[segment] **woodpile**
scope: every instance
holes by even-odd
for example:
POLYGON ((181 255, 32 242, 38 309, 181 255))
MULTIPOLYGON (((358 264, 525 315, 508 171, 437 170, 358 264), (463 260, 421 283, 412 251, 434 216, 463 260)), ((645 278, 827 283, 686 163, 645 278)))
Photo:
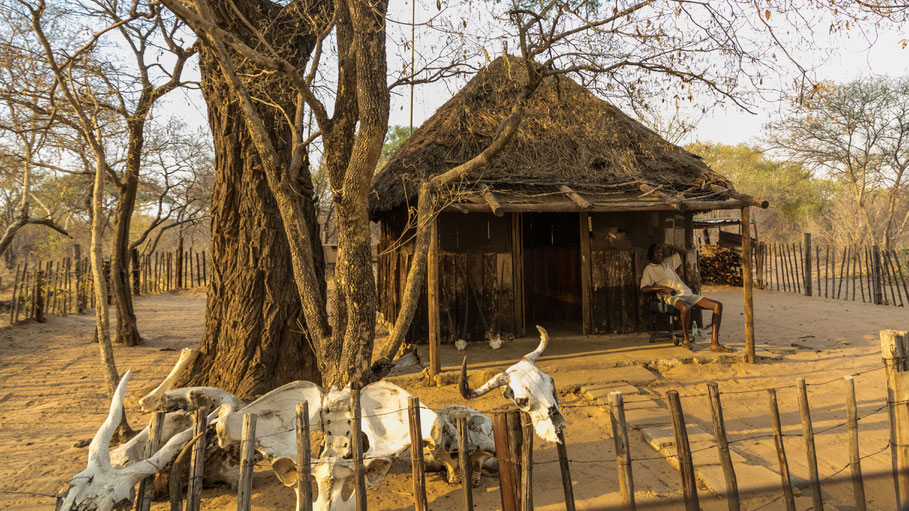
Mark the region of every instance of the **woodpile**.
POLYGON ((699 248, 698 263, 702 283, 706 284, 743 286, 742 272, 739 253, 735 250, 714 245, 703 245, 699 248))

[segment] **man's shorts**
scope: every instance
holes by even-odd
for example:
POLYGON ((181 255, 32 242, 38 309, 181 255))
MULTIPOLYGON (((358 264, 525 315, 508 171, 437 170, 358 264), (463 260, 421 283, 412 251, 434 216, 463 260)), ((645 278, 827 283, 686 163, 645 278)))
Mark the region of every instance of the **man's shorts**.
POLYGON ((682 300, 690 306, 695 306, 704 296, 697 294, 678 294, 670 296, 663 294, 663 301, 669 305, 674 306, 677 301, 682 300))

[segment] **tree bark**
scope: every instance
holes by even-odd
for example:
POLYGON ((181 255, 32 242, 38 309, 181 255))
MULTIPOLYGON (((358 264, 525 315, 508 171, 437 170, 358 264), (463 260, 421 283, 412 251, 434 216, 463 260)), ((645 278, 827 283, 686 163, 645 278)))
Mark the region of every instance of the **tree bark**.
MULTIPOLYGON (((321 382, 311 340, 302 318, 300 298, 294 285, 290 248, 275 198, 268 186, 260 157, 246 127, 237 102, 224 78, 211 48, 205 45, 200 54, 202 85, 214 140, 216 176, 212 199, 212 267, 206 315, 206 326, 198 357, 184 383, 220 387, 244 398, 255 396, 290 381, 300 379, 321 382)), ((315 42, 315 37, 300 33, 306 14, 298 12, 300 5, 290 4, 286 9, 267 0, 235 0, 234 4, 248 21, 277 46, 287 49, 287 58, 304 67, 315 42)), ((296 189, 301 192, 293 198, 296 207, 303 211, 323 297, 325 293, 323 256, 313 198, 313 189, 307 163, 303 163, 296 189)), ((277 74, 257 73, 250 62, 242 70, 252 76, 246 87, 261 92, 286 111, 293 112, 295 99, 288 84, 277 74)), ((291 136, 282 113, 275 108, 257 103, 258 113, 267 124, 271 142, 288 168, 292 157, 291 136)), ((216 22, 252 44, 257 43, 250 31, 237 17, 227 2, 212 2, 216 22)))
POLYGON ((141 338, 137 327, 128 272, 129 250, 129 238, 131 219, 135 206, 144 136, 144 118, 138 122, 131 120, 129 147, 127 157, 127 163, 122 182, 119 187, 119 195, 114 214, 114 234, 111 253, 111 291, 113 295, 113 302, 117 310, 117 324, 116 343, 134 347, 141 343, 141 338))

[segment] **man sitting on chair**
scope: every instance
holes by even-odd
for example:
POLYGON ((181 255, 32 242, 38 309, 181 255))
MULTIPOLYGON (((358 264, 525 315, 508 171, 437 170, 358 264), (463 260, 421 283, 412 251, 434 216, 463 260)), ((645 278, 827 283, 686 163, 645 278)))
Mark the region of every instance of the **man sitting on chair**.
POLYGON ((722 304, 718 302, 693 293, 684 283, 675 271, 682 263, 682 256, 688 252, 684 249, 673 245, 653 244, 648 249, 648 256, 651 263, 645 267, 640 285, 642 292, 657 292, 663 302, 676 308, 680 313, 683 336, 683 345, 691 350, 692 342, 689 334, 691 319, 691 308, 695 307, 712 311, 712 337, 710 350, 716 352, 733 352, 731 348, 721 345, 718 341, 722 312, 722 304), (670 249, 675 252, 670 257, 665 257, 665 249, 670 249))

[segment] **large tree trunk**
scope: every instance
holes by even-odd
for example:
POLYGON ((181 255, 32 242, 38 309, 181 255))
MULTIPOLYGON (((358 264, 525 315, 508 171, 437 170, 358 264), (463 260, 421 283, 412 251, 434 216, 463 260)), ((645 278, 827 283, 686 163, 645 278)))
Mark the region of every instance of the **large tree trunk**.
MULTIPOLYGON (((246 398, 268 391, 284 383, 299 379, 321 382, 312 345, 305 328, 292 268, 290 249, 275 199, 268 186, 258 153, 249 135, 239 108, 209 48, 204 47, 200 56, 203 92, 208 106, 209 120, 214 140, 216 180, 212 200, 212 272, 207 305, 205 334, 200 348, 201 352, 188 377, 188 384, 216 386, 246 398)), ((251 23, 261 28, 275 45, 287 49, 286 57, 304 66, 315 40, 299 34, 303 14, 293 14, 266 0, 234 0, 237 6, 251 23)), ((305 212, 318 274, 324 296, 324 265, 308 165, 304 165, 297 199, 305 212)), ((295 97, 281 93, 292 89, 275 75, 243 67, 252 77, 247 86, 293 113, 295 97)), ((268 125, 270 137, 280 157, 290 164, 292 137, 280 112, 259 103, 259 113, 268 125)), ((230 8, 215 1, 214 6, 222 25, 236 18, 230 8)), ((231 31, 251 43, 249 33, 240 22, 231 23, 231 31)))
POLYGON ((119 189, 119 196, 114 215, 114 234, 111 253, 111 290, 117 311, 117 324, 116 343, 135 346, 142 342, 137 328, 128 273, 129 250, 129 238, 131 218, 134 211, 137 192, 144 126, 133 124, 126 171, 119 189))

